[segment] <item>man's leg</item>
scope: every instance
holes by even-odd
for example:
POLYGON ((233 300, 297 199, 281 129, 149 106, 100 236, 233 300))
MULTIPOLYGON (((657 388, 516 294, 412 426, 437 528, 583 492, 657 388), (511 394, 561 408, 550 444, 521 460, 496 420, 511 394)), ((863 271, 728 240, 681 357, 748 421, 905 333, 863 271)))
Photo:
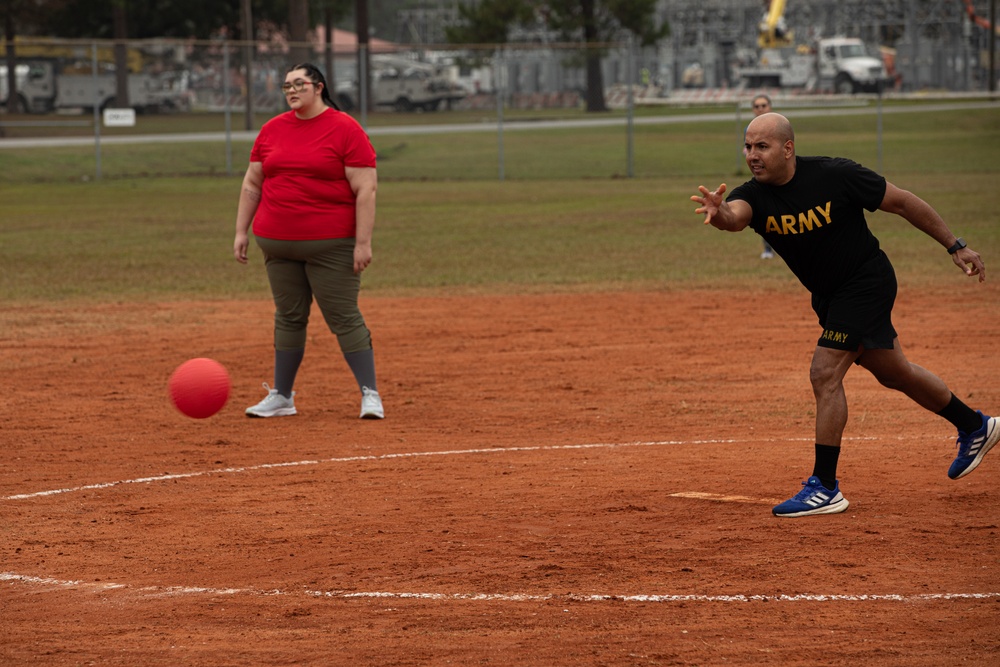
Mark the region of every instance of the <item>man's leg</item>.
POLYGON ((847 422, 848 408, 843 382, 844 378, 860 351, 846 351, 817 346, 810 367, 810 378, 816 403, 816 436, 815 459, 813 473, 803 485, 803 489, 792 498, 774 507, 772 511, 777 517, 799 517, 843 512, 850 505, 839 491, 836 472, 843 432, 847 422))
POLYGON ((810 369, 810 379, 816 403, 816 443, 839 448, 848 416, 848 406, 843 384, 843 380, 847 372, 859 355, 859 351, 848 351, 816 346, 810 369))
MULTIPOLYGON (((950 390, 938 376, 908 360, 903 352, 898 337, 893 341, 893 349, 880 349, 864 350, 858 360, 859 364, 870 372, 883 386, 902 392, 922 407, 937 414, 948 405, 952 395, 950 390)), ((978 423, 973 426, 978 429, 978 423)))
POLYGON ((938 376, 906 359, 897 337, 892 350, 867 350, 859 357, 859 363, 868 370, 885 386, 902 392, 923 407, 951 422, 958 430, 957 446, 958 454, 949 469, 948 476, 953 479, 958 479, 970 473, 978 467, 984 457, 1000 440, 1000 424, 998 420, 974 410, 956 397, 938 376))

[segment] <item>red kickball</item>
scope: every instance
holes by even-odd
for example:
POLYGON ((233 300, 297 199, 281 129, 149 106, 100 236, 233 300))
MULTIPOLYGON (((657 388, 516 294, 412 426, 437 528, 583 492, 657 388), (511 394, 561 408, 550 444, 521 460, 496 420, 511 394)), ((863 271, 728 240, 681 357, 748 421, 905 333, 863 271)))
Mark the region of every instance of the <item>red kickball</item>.
POLYGON ((174 406, 182 413, 191 418, 200 419, 209 417, 220 411, 228 399, 231 387, 230 378, 224 366, 215 360, 207 358, 196 358, 183 363, 174 371, 169 380, 169 393, 174 406))

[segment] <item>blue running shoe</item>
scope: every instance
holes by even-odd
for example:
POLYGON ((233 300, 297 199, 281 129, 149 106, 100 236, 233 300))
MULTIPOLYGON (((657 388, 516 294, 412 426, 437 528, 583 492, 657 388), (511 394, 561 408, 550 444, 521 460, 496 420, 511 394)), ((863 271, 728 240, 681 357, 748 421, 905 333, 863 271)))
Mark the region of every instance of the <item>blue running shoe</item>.
POLYGON ((1000 427, 996 419, 977 411, 983 422, 982 426, 975 432, 968 434, 960 432, 957 439, 958 455, 949 468, 948 475, 951 479, 959 479, 976 469, 984 457, 1000 439, 1000 427))
POLYGON ((827 490, 817 476, 811 476, 803 485, 803 489, 792 498, 774 507, 773 514, 778 517, 798 517, 825 514, 833 514, 845 511, 850 503, 844 498, 839 489, 839 480, 834 491, 827 490))

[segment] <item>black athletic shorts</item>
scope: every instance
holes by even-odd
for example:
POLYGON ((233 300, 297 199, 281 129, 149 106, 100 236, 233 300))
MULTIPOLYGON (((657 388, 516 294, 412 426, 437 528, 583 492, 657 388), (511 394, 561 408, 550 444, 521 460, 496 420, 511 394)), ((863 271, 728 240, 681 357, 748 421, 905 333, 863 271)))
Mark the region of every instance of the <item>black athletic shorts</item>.
POLYGON ((852 278, 833 294, 812 297, 812 306, 824 331, 816 344, 821 347, 852 351, 860 349, 892 349, 897 335, 891 321, 891 313, 897 291, 896 277, 888 257, 880 250, 877 256, 865 263, 852 278))

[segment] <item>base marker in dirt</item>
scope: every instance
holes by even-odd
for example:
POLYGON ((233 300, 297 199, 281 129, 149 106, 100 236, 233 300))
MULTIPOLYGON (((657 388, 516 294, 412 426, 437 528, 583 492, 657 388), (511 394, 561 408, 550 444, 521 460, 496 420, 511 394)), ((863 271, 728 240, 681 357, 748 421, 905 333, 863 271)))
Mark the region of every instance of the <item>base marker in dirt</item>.
POLYGON ((703 492, 689 491, 667 494, 671 497, 706 500, 720 502, 728 502, 758 504, 774 505, 781 502, 781 499, 759 498, 737 495, 731 495, 703 492))

